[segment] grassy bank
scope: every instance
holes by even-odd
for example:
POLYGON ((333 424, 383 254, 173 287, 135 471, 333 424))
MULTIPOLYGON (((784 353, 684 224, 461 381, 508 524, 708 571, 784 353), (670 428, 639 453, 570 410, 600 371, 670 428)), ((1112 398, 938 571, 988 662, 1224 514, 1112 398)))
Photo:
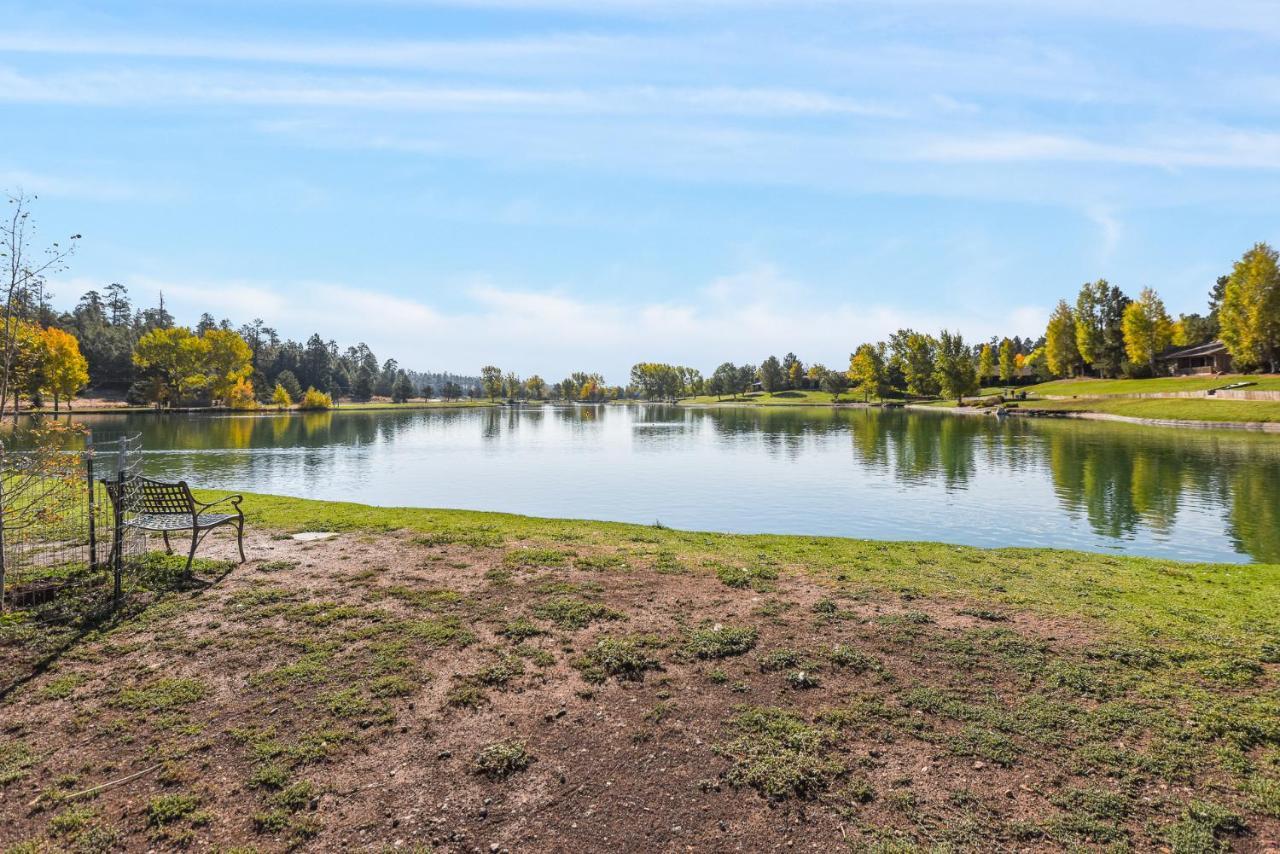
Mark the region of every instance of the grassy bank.
POLYGON ((807 537, 714 535, 637 526, 454 511, 378 508, 249 495, 252 562, 199 592, 158 584, 146 608, 92 633, 5 699, 0 781, 5 801, 0 836, 36 850, 159 846, 455 850, 762 850, 782 847, 887 851, 1105 848, 1188 852, 1266 849, 1280 838, 1280 566, 1215 566, 1048 550, 999 550, 807 537), (336 530, 335 539, 300 544, 282 532, 336 530), (117 779, 128 781, 81 798, 74 794, 117 779))
POLYGON ((1115 398, 1102 397, 1067 400, 1035 400, 1018 403, 1021 408, 1067 412, 1074 411, 1103 413, 1141 419, 1238 423, 1265 423, 1280 422, 1280 401, 1252 401, 1218 400, 1199 398, 1115 398))
POLYGON ((1201 391, 1219 388, 1239 382, 1249 382, 1249 390, 1280 390, 1280 375, 1225 375, 1216 377, 1208 376, 1168 377, 1127 380, 1077 379, 1061 380, 1024 387, 1029 393, 1040 395, 1077 395, 1084 397, 1201 391))

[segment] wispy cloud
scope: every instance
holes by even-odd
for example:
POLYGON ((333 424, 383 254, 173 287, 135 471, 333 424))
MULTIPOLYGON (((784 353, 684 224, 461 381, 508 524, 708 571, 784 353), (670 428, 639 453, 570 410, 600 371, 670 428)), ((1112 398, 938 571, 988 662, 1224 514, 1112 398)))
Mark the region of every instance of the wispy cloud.
POLYGON ((1233 131, 1206 126, 1191 136, 1164 134, 1158 140, 1117 143, 1100 142, 1076 136, 1012 132, 974 136, 958 136, 926 141, 911 153, 919 159, 946 162, 1068 162, 1132 165, 1173 169, 1185 167, 1280 169, 1280 133, 1261 131, 1233 131))
POLYGON ((810 90, 762 87, 673 87, 639 86, 596 90, 470 86, 422 86, 372 78, 340 80, 278 77, 270 75, 108 71, 42 75, 23 74, 11 69, 0 69, 0 101, 107 106, 186 106, 203 103, 429 112, 531 112, 616 114, 663 114, 763 116, 812 115, 893 116, 901 111, 835 94, 810 90))

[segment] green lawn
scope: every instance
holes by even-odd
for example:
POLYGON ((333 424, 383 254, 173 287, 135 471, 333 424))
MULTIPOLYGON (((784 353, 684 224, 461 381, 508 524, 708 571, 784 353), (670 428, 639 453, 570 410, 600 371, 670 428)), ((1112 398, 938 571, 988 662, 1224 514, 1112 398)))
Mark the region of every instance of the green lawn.
POLYGON ((1280 422, 1280 401, 1244 401, 1201 399, 1197 398, 1179 399, 1104 398, 1070 400, 1035 400, 1019 403, 1023 407, 1055 411, 1087 411, 1147 419, 1225 422, 1280 422))
POLYGON ((1169 377, 1128 380, 1074 379, 1053 381, 1019 388, 1033 394, 1050 395, 1074 395, 1094 397, 1102 396, 1195 391, 1218 388, 1238 382, 1251 382, 1250 390, 1280 390, 1280 375, 1226 375, 1218 377, 1169 377))

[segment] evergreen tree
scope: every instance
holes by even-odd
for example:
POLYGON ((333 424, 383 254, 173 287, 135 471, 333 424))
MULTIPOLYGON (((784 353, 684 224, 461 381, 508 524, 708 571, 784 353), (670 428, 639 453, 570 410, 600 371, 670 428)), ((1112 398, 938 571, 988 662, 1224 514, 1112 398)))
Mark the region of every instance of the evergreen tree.
POLYGON ((288 394, 291 400, 296 401, 301 399, 303 392, 300 382, 294 373, 289 370, 283 370, 275 378, 275 384, 283 387, 288 394))
POLYGON ((414 396, 414 388, 412 383, 405 372, 402 370, 397 373, 396 378, 392 386, 391 396, 393 403, 405 403, 414 396))
POLYGON ((781 363, 775 356, 770 356, 761 363, 759 370, 759 376, 762 388, 767 393, 772 394, 783 386, 784 375, 781 363))

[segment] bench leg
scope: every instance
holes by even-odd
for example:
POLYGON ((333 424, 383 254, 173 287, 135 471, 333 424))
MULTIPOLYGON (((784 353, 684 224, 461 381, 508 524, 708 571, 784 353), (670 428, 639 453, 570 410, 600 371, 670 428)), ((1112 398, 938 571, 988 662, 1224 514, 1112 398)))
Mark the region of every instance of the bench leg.
POLYGON ((198 529, 194 529, 189 553, 184 572, 184 577, 189 579, 191 574, 191 568, 200 538, 198 529))
POLYGON ((167 555, 173 553, 169 538, 169 535, 167 530, 162 531, 162 535, 166 550, 167 555))
POLYGON ((240 556, 240 561, 242 564, 247 561, 243 547, 243 539, 244 521, 241 517, 237 522, 237 544, 240 556))

